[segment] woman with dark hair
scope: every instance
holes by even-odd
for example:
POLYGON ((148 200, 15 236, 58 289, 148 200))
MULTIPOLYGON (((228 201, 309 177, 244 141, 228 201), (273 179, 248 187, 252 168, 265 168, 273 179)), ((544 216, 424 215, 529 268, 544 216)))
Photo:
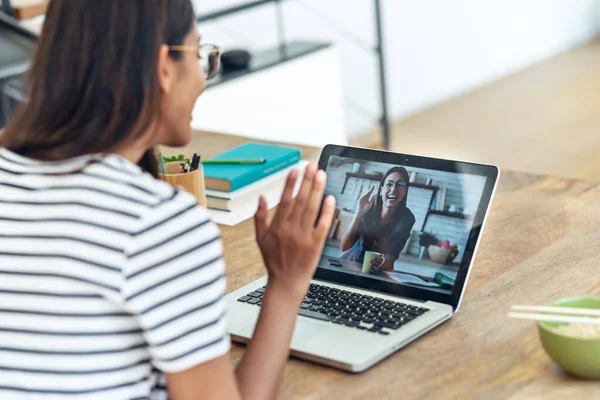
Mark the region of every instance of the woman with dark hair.
POLYGON ((289 174, 275 218, 269 222, 266 201, 261 197, 255 219, 256 236, 269 276, 257 326, 243 358, 233 372, 228 354, 230 343, 227 333, 224 265, 219 230, 190 194, 157 180, 155 145, 182 146, 191 141, 190 118, 195 101, 218 70, 218 47, 200 43, 191 0, 51 0, 28 78, 27 100, 0 136, 0 399, 216 399, 269 399, 275 397, 285 362, 298 310, 314 272, 333 216, 334 200, 327 197, 320 218, 315 225, 327 176, 314 165, 308 166, 298 196, 292 197, 298 171, 289 174))
POLYGON ((363 263, 366 251, 381 252, 382 256, 373 258, 371 262, 369 272, 377 275, 383 271, 392 271, 394 264, 407 241, 415 221, 415 217, 407 206, 407 202, 409 175, 404 167, 393 167, 385 173, 381 181, 376 195, 373 195, 374 187, 372 187, 360 197, 357 203, 357 209, 353 219, 343 236, 341 246, 342 258, 363 263))

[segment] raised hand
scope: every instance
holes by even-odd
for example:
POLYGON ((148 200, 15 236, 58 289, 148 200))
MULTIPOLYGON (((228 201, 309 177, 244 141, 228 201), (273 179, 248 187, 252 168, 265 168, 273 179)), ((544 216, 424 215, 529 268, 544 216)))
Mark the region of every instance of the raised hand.
POLYGON ((292 291, 300 296, 304 296, 315 271, 328 233, 333 219, 335 207, 335 199, 330 195, 324 200, 320 217, 317 222, 317 217, 320 209, 326 182, 326 175, 324 171, 318 170, 316 164, 310 164, 305 171, 304 178, 297 197, 293 198, 294 187, 298 178, 298 170, 293 170, 288 176, 280 203, 273 219, 269 223, 266 200, 261 196, 255 219, 256 236, 269 276, 269 284, 282 286, 287 290, 292 291))
POLYGON ((374 186, 371 186, 371 188, 361 196, 357 202, 357 215, 361 217, 365 215, 369 211, 373 205, 375 201, 375 196, 373 196, 374 186))

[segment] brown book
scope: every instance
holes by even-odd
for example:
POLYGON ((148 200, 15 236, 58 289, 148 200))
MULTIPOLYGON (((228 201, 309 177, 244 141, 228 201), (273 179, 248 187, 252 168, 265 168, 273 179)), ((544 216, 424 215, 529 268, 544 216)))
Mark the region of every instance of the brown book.
POLYGON ((16 19, 20 20, 32 18, 43 15, 45 14, 49 3, 49 1, 45 0, 11 0, 11 7, 13 8, 14 16, 16 19))

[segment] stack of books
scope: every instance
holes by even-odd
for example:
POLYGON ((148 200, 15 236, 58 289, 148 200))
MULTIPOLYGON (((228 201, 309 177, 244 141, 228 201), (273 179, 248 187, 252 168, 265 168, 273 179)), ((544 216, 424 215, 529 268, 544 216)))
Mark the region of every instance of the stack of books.
MULTIPOLYGON (((266 198, 269 209, 275 207, 279 202, 287 176, 292 169, 297 167, 302 173, 308 162, 301 160, 301 153, 299 149, 288 147, 262 144, 258 143, 246 143, 203 162, 207 207, 214 222, 224 225, 232 226, 253 217, 257 209, 259 197, 262 195, 266 198)), ((297 181, 296 191, 301 181, 297 181)))

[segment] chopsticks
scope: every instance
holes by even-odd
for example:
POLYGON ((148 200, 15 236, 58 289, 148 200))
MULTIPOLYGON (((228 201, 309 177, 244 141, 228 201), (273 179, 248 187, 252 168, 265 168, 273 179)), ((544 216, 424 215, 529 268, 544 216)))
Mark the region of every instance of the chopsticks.
POLYGON ((600 324, 600 310, 593 309, 543 306, 514 305, 508 315, 509 318, 524 319, 553 322, 576 323, 600 324))

